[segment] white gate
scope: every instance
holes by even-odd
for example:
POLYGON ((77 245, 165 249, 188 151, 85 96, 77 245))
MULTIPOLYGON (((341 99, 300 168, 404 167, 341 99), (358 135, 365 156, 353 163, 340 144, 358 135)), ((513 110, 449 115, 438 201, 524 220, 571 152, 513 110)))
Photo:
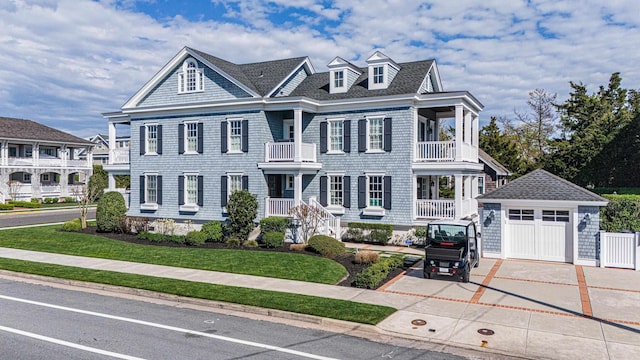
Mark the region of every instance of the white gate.
POLYGON ((640 270, 640 233, 611 233, 600 231, 600 267, 608 267, 627 268, 640 270))

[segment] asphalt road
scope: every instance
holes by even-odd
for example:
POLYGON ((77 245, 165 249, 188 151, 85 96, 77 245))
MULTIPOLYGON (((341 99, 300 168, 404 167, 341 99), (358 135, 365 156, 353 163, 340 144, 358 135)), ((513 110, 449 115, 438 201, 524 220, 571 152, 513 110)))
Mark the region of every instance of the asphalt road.
MULTIPOLYGON (((64 222, 76 218, 80 217, 80 208, 71 208, 69 209, 61 209, 43 210, 12 213, 4 213, 0 214, 0 228, 27 225, 64 222)), ((88 219, 94 219, 96 210, 95 207, 88 210, 88 219)))
POLYGON ((130 359, 310 359, 464 359, 458 356, 373 342, 365 339, 310 329, 301 328, 181 307, 163 305, 26 283, 0 278, 0 359, 130 359))

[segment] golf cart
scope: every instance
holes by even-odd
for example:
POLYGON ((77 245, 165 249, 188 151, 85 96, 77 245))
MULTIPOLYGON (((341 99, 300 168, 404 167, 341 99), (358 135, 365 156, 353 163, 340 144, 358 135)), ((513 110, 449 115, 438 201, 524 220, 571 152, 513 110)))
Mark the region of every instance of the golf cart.
POLYGON ((465 282, 469 282, 470 271, 472 267, 479 267, 478 235, 475 223, 471 220, 438 220, 428 224, 427 231, 427 238, 425 244, 425 258, 423 274, 425 278, 430 278, 434 275, 445 275, 457 277, 459 281, 465 282))

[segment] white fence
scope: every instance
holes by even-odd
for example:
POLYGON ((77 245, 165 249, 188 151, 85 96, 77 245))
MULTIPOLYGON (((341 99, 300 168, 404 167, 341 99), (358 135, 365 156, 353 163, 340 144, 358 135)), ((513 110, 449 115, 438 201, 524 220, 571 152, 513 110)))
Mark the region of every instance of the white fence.
POLYGON ((600 267, 606 267, 629 268, 640 272, 640 232, 632 233, 611 233, 600 231, 600 267))

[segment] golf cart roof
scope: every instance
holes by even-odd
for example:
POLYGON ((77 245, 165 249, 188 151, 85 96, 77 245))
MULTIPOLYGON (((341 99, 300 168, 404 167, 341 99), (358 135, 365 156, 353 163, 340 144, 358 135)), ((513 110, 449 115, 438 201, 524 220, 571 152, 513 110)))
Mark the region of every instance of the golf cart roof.
POLYGON ((443 219, 441 220, 436 220, 429 223, 428 225, 453 225, 464 226, 468 226, 473 223, 473 220, 467 220, 461 219, 457 220, 449 219, 443 219))

